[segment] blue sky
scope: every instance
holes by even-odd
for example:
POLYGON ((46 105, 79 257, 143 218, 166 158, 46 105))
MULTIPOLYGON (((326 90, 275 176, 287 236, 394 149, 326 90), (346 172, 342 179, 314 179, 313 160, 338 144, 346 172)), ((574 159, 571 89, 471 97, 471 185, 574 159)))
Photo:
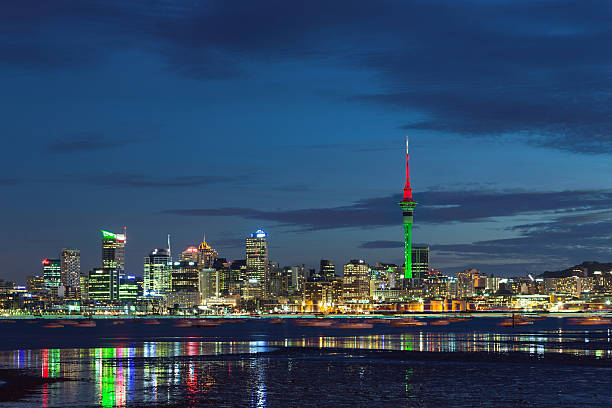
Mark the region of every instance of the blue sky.
POLYGON ((243 238, 259 227, 269 232, 271 258, 283 265, 306 263, 313 266, 323 257, 342 264, 353 258, 398 263, 402 260, 401 212, 396 204, 403 185, 403 137, 410 134, 412 183, 418 206, 415 213, 415 241, 432 246, 432 265, 450 273, 470 266, 500 275, 518 275, 563 267, 587 260, 611 260, 610 187, 612 140, 611 8, 607 2, 553 1, 440 1, 230 2, 57 0, 52 2, 25 0, 4 5, 0 17, 0 72, 3 148, 0 179, 1 205, 4 216, 0 246, 4 261, 0 276, 20 281, 40 271, 40 259, 57 255, 63 247, 80 247, 84 271, 100 264, 100 228, 118 230, 128 226, 127 268, 130 273, 140 274, 147 250, 164 245, 166 233, 171 233, 176 250, 199 242, 203 234, 222 255, 235 260, 244 257, 243 238))

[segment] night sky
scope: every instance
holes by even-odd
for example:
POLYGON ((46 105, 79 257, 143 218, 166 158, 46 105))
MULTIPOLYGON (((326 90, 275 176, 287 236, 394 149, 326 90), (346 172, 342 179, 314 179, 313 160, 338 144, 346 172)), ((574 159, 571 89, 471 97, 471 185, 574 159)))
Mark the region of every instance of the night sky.
POLYGON ((0 182, 2 219, 0 278, 20 281, 41 271, 40 259, 58 257, 63 246, 81 248, 83 272, 100 265, 100 228, 118 232, 127 225, 127 273, 142 275, 142 259, 152 247, 163 247, 170 232, 175 253, 205 238, 224 258, 244 259, 244 238, 259 227, 269 232, 270 258, 284 265, 305 263, 314 267, 322 257, 341 265, 351 259, 401 263, 403 232, 399 201, 403 187, 405 134, 410 136, 412 185, 416 202, 414 242, 432 246, 431 265, 451 274, 469 266, 507 277, 557 269, 587 260, 612 261, 612 190, 610 184, 612 169, 612 10, 610 2, 560 1, 301 1, 60 0, 9 0, 0 5, 0 84, 2 151, 0 182))

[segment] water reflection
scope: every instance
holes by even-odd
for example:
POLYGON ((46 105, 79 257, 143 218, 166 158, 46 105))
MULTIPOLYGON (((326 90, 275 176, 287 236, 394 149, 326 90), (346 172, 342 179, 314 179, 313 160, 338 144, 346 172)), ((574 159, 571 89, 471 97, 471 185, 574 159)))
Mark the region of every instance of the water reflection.
MULTIPOLYGON (((31 406, 70 406, 93 403, 102 407, 125 407, 140 403, 156 405, 174 402, 178 398, 185 401, 185 406, 195 406, 215 395, 239 379, 247 379, 241 395, 249 399, 249 405, 253 407, 267 407, 271 396, 269 366, 275 364, 268 356, 257 357, 257 353, 279 347, 304 347, 325 349, 384 350, 435 352, 469 352, 502 353, 519 352, 542 356, 550 352, 612 359, 612 330, 594 331, 565 331, 560 329, 533 333, 466 333, 415 331, 398 334, 355 336, 323 336, 275 341, 262 340, 241 342, 214 341, 150 342, 119 345, 115 347, 67 349, 17 350, 0 352, 0 365, 5 368, 36 369, 44 379, 64 378, 72 381, 51 382, 43 386, 39 395, 31 396, 31 406), (242 353, 250 357, 228 357, 242 353)), ((414 387, 416 377, 412 368, 404 369, 402 381, 405 386, 405 398, 413 398, 419 393, 414 387)), ((286 381, 301 374, 293 367, 303 362, 290 357, 284 360, 282 369, 286 381)), ((357 382, 368 381, 368 367, 360 366, 354 369, 357 382)), ((330 378, 337 375, 328 368, 330 378)))
POLYGON ((395 334, 339 337, 335 336, 310 338, 288 339, 276 342, 272 341, 268 344, 289 347, 304 347, 379 350, 434 352, 470 352, 503 353, 520 352, 532 355, 543 355, 547 353, 564 353, 579 356, 591 356, 612 358, 612 332, 608 330, 599 332, 577 331, 565 331, 560 330, 551 332, 517 334, 513 333, 482 333, 478 332, 468 333, 436 332, 411 332, 400 334, 395 334))

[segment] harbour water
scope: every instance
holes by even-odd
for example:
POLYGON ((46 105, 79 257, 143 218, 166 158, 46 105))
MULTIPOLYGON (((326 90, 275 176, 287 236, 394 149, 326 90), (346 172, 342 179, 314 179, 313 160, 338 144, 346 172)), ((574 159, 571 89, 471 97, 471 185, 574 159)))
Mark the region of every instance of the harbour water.
POLYGON ((511 327, 499 326, 502 319, 486 317, 448 323, 391 327, 383 321, 372 320, 371 327, 317 326, 299 324, 294 320, 251 319, 185 328, 177 319, 159 319, 153 324, 138 319, 117 324, 112 321, 96 321, 96 326, 81 328, 67 324, 62 327, 44 328, 46 321, 1 323, 0 379, 6 382, 0 389, 0 407, 124 407, 191 406, 240 407, 365 406, 374 407, 399 406, 448 407, 481 406, 586 406, 603 407, 612 406, 612 388, 608 385, 612 374, 612 325, 581 326, 567 319, 546 318, 527 325, 511 327), (23 347, 15 347, 17 337, 22 339, 23 347))

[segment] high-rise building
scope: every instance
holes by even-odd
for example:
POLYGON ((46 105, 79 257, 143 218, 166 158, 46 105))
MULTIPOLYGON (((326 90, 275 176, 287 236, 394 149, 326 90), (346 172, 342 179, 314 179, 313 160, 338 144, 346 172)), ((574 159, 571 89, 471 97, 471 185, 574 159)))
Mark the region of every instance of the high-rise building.
POLYGON ((403 198, 399 203, 402 210, 403 216, 404 231, 405 245, 404 249, 405 253, 405 258, 404 279, 413 279, 412 268, 412 237, 411 237, 413 221, 413 213, 417 203, 412 197, 412 190, 410 185, 409 170, 409 160, 408 137, 406 137, 406 181, 404 189, 403 198))
POLYGON ((144 296, 164 296, 172 290, 172 283, 171 279, 172 271, 172 261, 169 249, 163 248, 158 248, 151 251, 149 255, 144 258, 144 270, 143 283, 144 287, 143 292, 144 296))
POLYGON ((44 284, 45 288, 54 296, 58 296, 58 289, 61 283, 61 259, 43 259, 42 263, 44 284))
POLYGON ((362 260, 351 260, 349 263, 344 265, 343 288, 343 297, 345 302, 360 302, 368 300, 370 292, 370 266, 362 260))
POLYGON ((199 289, 201 296, 202 300, 219 297, 219 275, 218 271, 213 268, 204 268, 199 271, 199 289))
POLYGON ((103 230, 102 231, 102 267, 105 271, 105 275, 109 275, 109 300, 120 300, 119 292, 120 279, 125 273, 125 255, 126 233, 118 234, 103 230))
POLYGON ((429 246, 413 246, 412 249, 412 254, 411 258, 412 266, 412 271, 413 279, 423 279, 428 276, 429 266, 429 246))
POLYGON ((136 300, 138 293, 138 285, 137 280, 135 276, 125 275, 120 277, 119 296, 120 300, 125 301, 136 300))
POLYGON ((80 287, 80 251, 77 249, 69 249, 63 248, 61 255, 61 284, 66 288, 67 292, 78 291, 80 287))
MULTIPOLYGON (((93 301, 108 301, 112 300, 111 295, 113 291, 113 284, 114 270, 105 268, 95 268, 89 272, 88 283, 88 298, 93 301)), ((119 280, 115 284, 117 288, 117 294, 115 299, 118 299, 119 293, 119 280)))
POLYGON ((216 250, 211 247, 205 240, 205 237, 198 247, 198 265, 200 269, 207 268, 212 268, 214 263, 217 258, 218 254, 216 250))
POLYGON ((196 262, 192 261, 182 261, 178 262, 174 262, 172 268, 172 292, 190 292, 199 291, 199 273, 200 269, 196 262))
POLYGON ((267 296, 267 289, 269 269, 268 260, 268 249, 267 234, 260 229, 246 238, 246 265, 247 283, 260 285, 263 298, 267 296))
POLYGON ((335 277, 335 266, 332 262, 328 260, 322 259, 320 262, 320 269, 319 273, 322 279, 329 281, 333 280, 335 277))

